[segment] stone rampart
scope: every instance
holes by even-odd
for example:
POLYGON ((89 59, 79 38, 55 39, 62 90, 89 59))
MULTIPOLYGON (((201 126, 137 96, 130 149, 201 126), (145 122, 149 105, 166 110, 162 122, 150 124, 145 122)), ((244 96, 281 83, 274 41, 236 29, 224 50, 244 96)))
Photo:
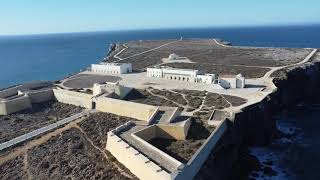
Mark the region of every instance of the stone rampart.
POLYGON ((95 100, 96 104, 96 109, 100 111, 114 114, 122 116, 130 117, 136 119, 149 122, 157 111, 158 111, 158 107, 143 104, 126 101, 104 97, 100 97, 95 100))
POLYGON ((57 100, 58 101, 67 104, 73 104, 71 105, 79 106, 91 109, 92 107, 92 95, 78 92, 66 90, 60 89, 54 89, 53 91, 54 95, 57 100))
POLYGON ((162 180, 166 180, 171 179, 171 177, 169 173, 153 162, 134 148, 120 138, 117 134, 118 133, 125 128, 131 124, 129 123, 128 123, 123 126, 119 127, 115 130, 109 132, 107 141, 106 148, 115 158, 127 168, 140 179, 144 180, 157 179, 162 180))
POLYGON ((226 131, 228 127, 228 121, 224 120, 215 130, 209 137, 206 141, 198 150, 188 162, 183 169, 177 171, 173 173, 172 172, 173 178, 173 179, 178 180, 180 180, 193 179, 196 175, 209 156, 211 152, 212 151, 219 140, 226 131))
POLYGON ((52 89, 44 89, 46 90, 30 91, 26 92, 26 93, 30 99, 31 103, 40 103, 48 101, 54 99, 54 94, 52 89))
POLYGON ((13 99, 7 100, 2 100, 0 103, 0 115, 6 115, 20 111, 26 109, 31 108, 32 106, 31 102, 28 96, 26 95, 21 95, 13 99))

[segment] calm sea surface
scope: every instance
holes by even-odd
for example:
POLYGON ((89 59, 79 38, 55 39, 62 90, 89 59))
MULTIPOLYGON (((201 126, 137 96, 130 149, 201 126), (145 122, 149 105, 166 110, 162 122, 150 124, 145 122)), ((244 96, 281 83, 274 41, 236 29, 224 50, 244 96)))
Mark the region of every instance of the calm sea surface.
POLYGON ((163 39, 176 39, 182 36, 185 38, 220 38, 231 42, 235 45, 254 46, 291 47, 320 47, 320 25, 316 26, 277 27, 251 28, 225 28, 183 29, 158 30, 136 31, 107 32, 87 33, 58 34, 44 35, 20 36, 0 36, 0 88, 18 83, 35 80, 54 80, 62 78, 70 73, 75 73, 93 63, 99 62, 106 54, 110 43, 121 42, 132 40, 163 39))

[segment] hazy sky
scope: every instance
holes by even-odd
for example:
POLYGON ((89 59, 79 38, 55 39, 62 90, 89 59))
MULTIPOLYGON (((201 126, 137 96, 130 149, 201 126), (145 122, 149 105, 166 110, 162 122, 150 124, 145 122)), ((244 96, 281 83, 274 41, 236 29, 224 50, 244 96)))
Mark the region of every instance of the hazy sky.
POLYGON ((0 35, 11 34, 30 34, 45 33, 66 32, 99 31, 137 29, 184 27, 201 27, 263 25, 307 24, 320 23, 320 0, 232 0, 127 0, 2 0, 0 4, 0 35))

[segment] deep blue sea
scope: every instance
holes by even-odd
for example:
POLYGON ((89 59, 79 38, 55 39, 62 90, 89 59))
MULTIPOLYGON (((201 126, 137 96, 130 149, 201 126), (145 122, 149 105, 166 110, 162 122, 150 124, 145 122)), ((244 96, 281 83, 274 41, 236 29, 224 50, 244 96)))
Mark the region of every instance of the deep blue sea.
POLYGON ((188 38, 220 38, 235 45, 252 46, 291 47, 320 47, 320 25, 312 26, 269 27, 226 28, 178 29, 149 30, 133 31, 104 32, 84 33, 51 34, 47 35, 11 36, 0 36, 0 88, 18 83, 36 80, 56 80, 64 77, 70 73, 75 73, 93 63, 99 62, 106 54, 110 43, 121 42, 132 40, 163 39, 176 39, 181 37, 188 38))

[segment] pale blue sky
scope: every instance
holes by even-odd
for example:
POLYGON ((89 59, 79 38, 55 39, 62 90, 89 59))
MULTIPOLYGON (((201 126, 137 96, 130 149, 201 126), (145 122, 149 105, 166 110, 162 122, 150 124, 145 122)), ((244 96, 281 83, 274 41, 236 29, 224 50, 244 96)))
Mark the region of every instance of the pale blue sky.
POLYGON ((117 30, 161 28, 190 27, 209 27, 271 25, 306 24, 311 24, 320 23, 320 0, 309 0, 305 1, 299 0, 221 0, 133 0, 3 0, 0 4, 0 35, 13 34, 27 34, 50 33, 117 30))

